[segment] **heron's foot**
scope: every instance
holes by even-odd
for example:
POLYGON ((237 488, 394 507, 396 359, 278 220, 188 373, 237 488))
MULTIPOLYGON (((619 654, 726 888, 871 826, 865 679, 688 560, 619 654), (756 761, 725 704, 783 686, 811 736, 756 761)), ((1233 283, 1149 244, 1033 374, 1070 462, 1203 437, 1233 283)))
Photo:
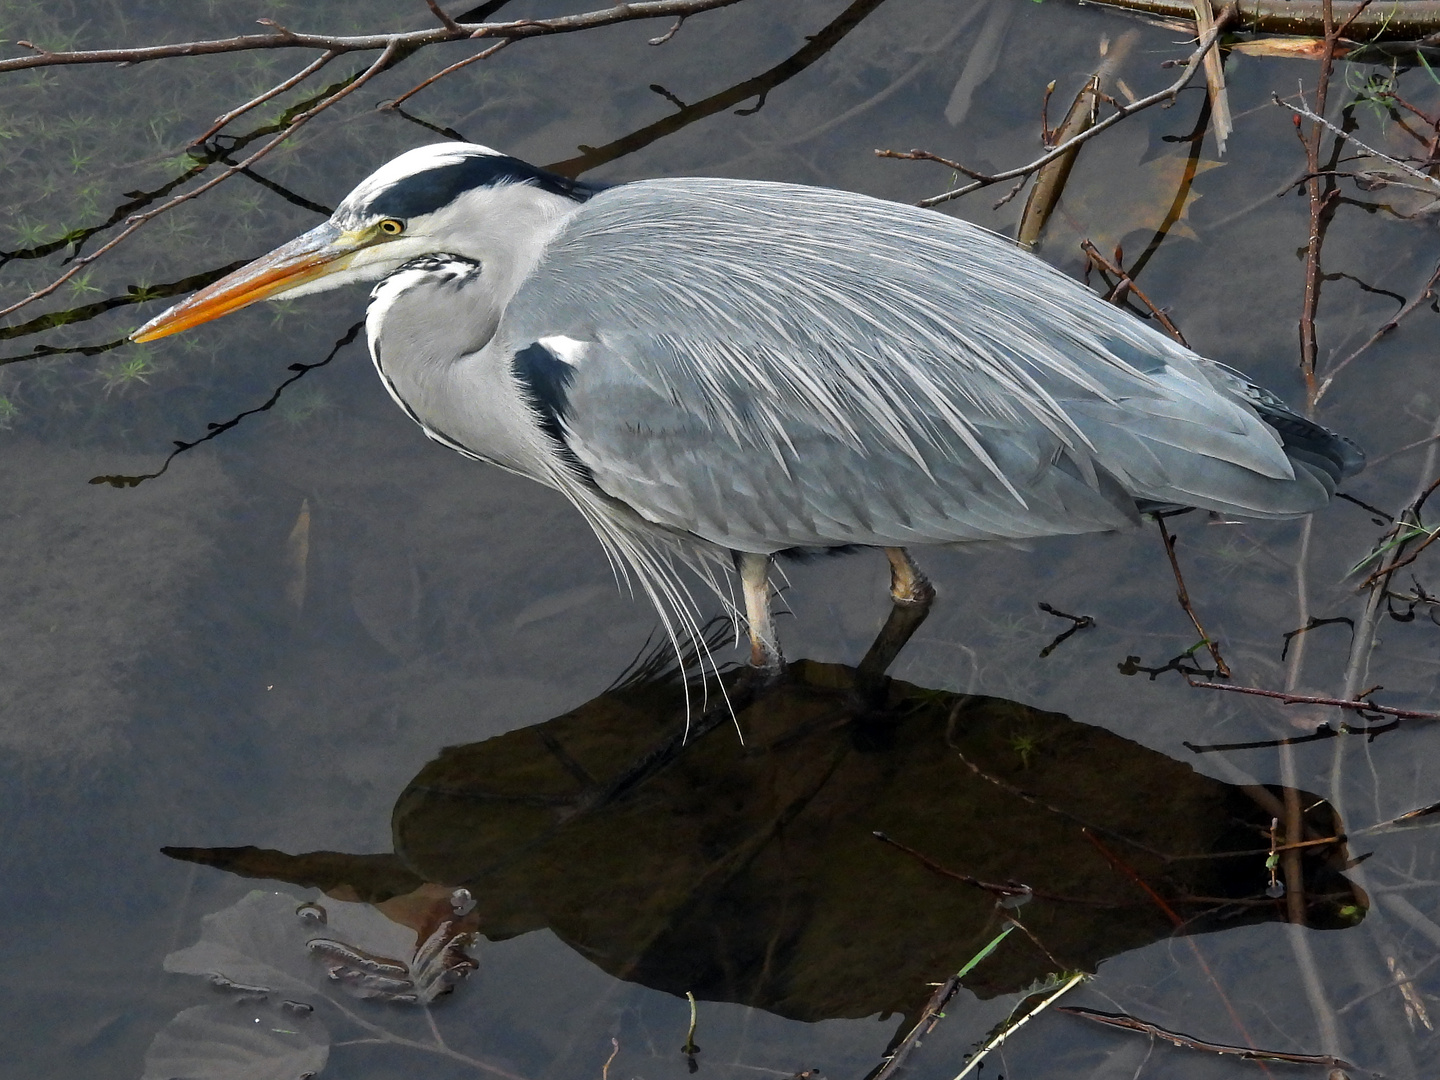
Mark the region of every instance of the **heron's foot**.
POLYGON ((891 566, 891 596, 896 605, 912 605, 928 608, 935 598, 935 591, 929 580, 904 548, 890 547, 884 549, 891 566))

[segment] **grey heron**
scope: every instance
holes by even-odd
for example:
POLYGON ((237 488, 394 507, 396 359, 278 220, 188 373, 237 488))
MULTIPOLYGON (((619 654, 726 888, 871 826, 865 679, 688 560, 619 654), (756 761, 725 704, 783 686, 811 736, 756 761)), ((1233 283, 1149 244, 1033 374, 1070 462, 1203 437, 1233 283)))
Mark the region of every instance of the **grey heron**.
POLYGON ((557 176, 483 146, 453 142, 411 149, 361 181, 326 222, 195 294, 136 330, 134 341, 154 340, 259 301, 375 281, 366 325, 373 364, 394 400, 437 442, 558 489, 586 517, 617 567, 632 572, 671 632, 695 621, 680 564, 709 573, 727 564, 739 570, 754 665, 776 671, 784 664, 770 614, 769 564, 778 552, 858 546, 882 548, 890 558, 895 602, 927 605, 934 592, 905 550, 908 546, 1108 531, 1136 524, 1144 511, 1186 506, 1258 518, 1287 518, 1320 509, 1365 460, 1355 444, 1302 416, 1237 372, 1180 346, 1000 236, 949 216, 839 190, 733 179, 669 178, 601 186, 557 176))

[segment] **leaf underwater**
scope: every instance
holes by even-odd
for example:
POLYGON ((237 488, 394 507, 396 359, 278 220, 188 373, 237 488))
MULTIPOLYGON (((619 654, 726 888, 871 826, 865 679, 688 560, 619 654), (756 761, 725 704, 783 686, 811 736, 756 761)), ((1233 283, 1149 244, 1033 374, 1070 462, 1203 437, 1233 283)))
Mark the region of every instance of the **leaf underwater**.
POLYGON ((319 1073, 327 1062, 331 1035, 317 1017, 266 1003, 231 1003, 201 1005, 182 1011, 156 1035, 146 1055, 142 1080, 169 1080, 179 1077, 201 1080, 299 1080, 319 1073))

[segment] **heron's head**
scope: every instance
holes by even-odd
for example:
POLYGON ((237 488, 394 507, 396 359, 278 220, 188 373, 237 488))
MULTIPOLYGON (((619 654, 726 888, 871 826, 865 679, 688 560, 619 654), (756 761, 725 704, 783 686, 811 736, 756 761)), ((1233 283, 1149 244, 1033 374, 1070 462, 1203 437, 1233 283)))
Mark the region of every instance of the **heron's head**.
POLYGON ((475 257, 469 246, 485 235, 487 210, 498 207, 504 190, 519 185, 566 202, 582 202, 597 189, 591 185, 557 176, 481 145, 451 142, 415 148, 390 161, 356 186, 326 222, 215 282, 146 323, 131 335, 133 341, 149 341, 185 330, 261 300, 289 298, 383 278, 418 256, 445 253, 475 257))

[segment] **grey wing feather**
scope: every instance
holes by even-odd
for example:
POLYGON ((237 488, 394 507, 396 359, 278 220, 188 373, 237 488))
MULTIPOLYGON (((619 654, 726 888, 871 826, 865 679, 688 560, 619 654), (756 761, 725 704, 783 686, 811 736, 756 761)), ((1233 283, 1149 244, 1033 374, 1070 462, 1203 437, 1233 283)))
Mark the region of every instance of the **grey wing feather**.
POLYGON ((953 219, 847 193, 756 182, 678 179, 630 184, 599 194, 574 215, 507 309, 491 348, 512 354, 548 340, 570 369, 562 422, 564 440, 601 489, 649 519, 745 551, 844 543, 903 544, 1105 530, 1136 520, 1136 500, 1266 516, 1289 516, 1323 506, 1334 485, 1296 465, 1241 377, 1174 344, 993 234, 953 219))

